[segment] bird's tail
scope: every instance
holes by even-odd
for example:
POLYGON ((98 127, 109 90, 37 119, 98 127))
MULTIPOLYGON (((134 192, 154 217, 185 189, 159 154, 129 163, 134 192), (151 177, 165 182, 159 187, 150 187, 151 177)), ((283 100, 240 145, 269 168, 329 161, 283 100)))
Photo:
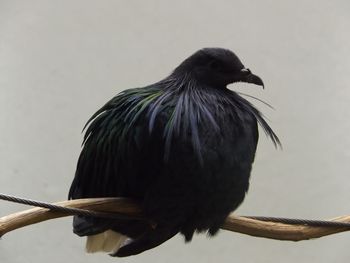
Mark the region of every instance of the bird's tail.
POLYGON ((141 221, 123 221, 75 216, 73 222, 73 229, 74 233, 80 236, 87 236, 86 249, 87 253, 106 252, 113 256, 120 257, 124 257, 138 254, 142 252, 153 248, 161 244, 171 238, 179 232, 179 228, 171 225, 163 225, 159 224, 153 227, 147 222, 141 221))
POLYGON ((86 250, 88 253, 105 252, 113 254, 115 254, 124 243, 126 241, 127 237, 117 232, 111 230, 107 230, 107 231, 94 235, 89 236, 87 237, 86 246, 86 250))

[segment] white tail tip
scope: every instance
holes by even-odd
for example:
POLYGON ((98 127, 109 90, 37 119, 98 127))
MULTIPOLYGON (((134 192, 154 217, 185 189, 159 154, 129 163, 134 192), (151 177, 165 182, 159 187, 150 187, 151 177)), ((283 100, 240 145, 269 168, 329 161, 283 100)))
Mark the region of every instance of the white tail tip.
POLYGON ((89 236, 87 237, 86 246, 86 252, 89 253, 103 252, 110 253, 116 253, 123 244, 127 237, 117 232, 110 230, 108 230, 104 232, 96 235, 89 236))

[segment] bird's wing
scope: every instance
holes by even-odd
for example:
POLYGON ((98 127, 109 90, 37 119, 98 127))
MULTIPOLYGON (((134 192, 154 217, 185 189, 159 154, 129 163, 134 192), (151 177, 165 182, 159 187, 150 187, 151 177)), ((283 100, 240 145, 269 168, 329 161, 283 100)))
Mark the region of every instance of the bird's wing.
POLYGON ((148 130, 148 123, 139 122, 140 117, 146 115, 149 104, 161 94, 158 88, 137 88, 124 91, 116 96, 106 104, 91 117, 87 124, 82 150, 78 162, 75 176, 69 192, 69 198, 72 199, 90 197, 125 196, 142 196, 142 192, 137 192, 143 187, 132 186, 129 184, 130 180, 136 180, 137 175, 142 167, 144 155, 148 144, 152 143, 148 130))

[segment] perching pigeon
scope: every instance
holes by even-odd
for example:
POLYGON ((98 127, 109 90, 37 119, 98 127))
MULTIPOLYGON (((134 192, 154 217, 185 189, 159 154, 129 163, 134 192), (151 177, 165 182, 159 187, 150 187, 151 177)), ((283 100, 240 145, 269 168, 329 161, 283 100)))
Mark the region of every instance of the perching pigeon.
POLYGON ((178 233, 183 234, 186 241, 191 241, 194 232, 206 232, 210 235, 215 235, 224 222, 226 217, 242 203, 249 186, 249 179, 258 141, 258 122, 276 146, 280 144, 279 139, 263 118, 261 113, 249 102, 227 87, 229 83, 246 82, 263 86, 263 81, 244 66, 238 57, 230 50, 219 48, 205 48, 196 52, 185 60, 166 78, 156 83, 140 88, 128 89, 118 94, 93 115, 88 122, 82 149, 77 166, 76 174, 69 193, 69 199, 96 197, 125 197, 135 199, 140 203, 144 215, 149 221, 98 218, 75 216, 73 224, 75 233, 80 236, 87 236, 87 252, 105 251, 119 257, 134 255, 158 246, 178 233))

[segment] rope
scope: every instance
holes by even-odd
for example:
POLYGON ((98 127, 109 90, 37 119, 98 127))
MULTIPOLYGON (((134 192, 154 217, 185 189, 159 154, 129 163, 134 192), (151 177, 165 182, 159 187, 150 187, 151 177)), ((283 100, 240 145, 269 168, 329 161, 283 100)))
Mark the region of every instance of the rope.
MULTIPOLYGON (((64 207, 44 202, 37 201, 13 196, 0 193, 0 199, 3 200, 21 204, 39 207, 50 209, 50 210, 67 214, 93 217, 97 217, 113 219, 123 219, 142 220, 142 217, 133 216, 129 216, 124 214, 118 213, 111 213, 99 212, 90 210, 64 207)), ((322 220, 297 219, 278 217, 251 216, 244 216, 244 217, 257 220, 264 221, 296 225, 301 225, 321 227, 335 227, 350 228, 350 223, 322 220)))
POLYGON ((118 213, 112 213, 100 212, 89 210, 76 208, 72 208, 64 207, 44 202, 32 200, 4 194, 0 193, 0 199, 3 200, 16 203, 33 206, 45 208, 57 212, 61 212, 66 214, 84 216, 93 217, 97 217, 115 219, 134 219, 132 220, 142 219, 135 216, 129 216, 124 214, 118 213))

